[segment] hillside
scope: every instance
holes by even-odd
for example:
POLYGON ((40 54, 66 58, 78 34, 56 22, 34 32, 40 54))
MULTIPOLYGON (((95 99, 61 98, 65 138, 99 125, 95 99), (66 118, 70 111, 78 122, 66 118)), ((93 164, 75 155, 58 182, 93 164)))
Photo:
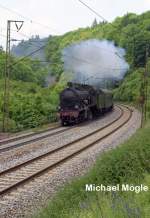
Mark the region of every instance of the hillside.
MULTIPOLYGON (((25 56, 31 53, 41 47, 46 45, 48 38, 41 38, 38 36, 32 36, 30 39, 26 40, 22 40, 19 44, 15 45, 13 45, 11 51, 12 55, 17 56, 15 57, 20 57, 25 56)), ((33 54, 31 58, 36 59, 40 59, 38 60, 44 61, 46 60, 45 53, 45 48, 42 49, 37 52, 38 53, 33 54)))
MULTIPOLYGON (((142 86, 143 74, 145 71, 144 67, 150 56, 150 10, 140 15, 129 13, 122 17, 118 17, 111 23, 107 23, 103 22, 86 28, 80 28, 74 31, 69 32, 61 36, 53 36, 49 37, 46 47, 39 55, 38 52, 34 58, 40 58, 40 60, 45 60, 49 62, 51 66, 44 67, 41 62, 28 58, 22 62, 20 59, 13 56, 11 58, 12 63, 17 62, 13 67, 11 77, 13 89, 11 102, 10 119, 13 124, 13 128, 10 124, 10 130, 13 129, 18 130, 31 127, 35 127, 50 121, 49 116, 50 112, 56 111, 59 102, 58 97, 60 90, 66 85, 62 60, 62 51, 66 46, 89 39, 106 39, 112 41, 114 41, 115 45, 122 47, 126 50, 126 60, 129 64, 130 68, 123 81, 121 81, 119 88, 115 89, 114 92, 115 100, 132 101, 138 103, 140 96, 140 91, 142 86), (57 78, 58 83, 57 83, 49 88, 44 88, 45 82, 49 83, 49 72, 57 78), (39 116, 36 116, 36 109, 34 102, 37 97, 39 104, 42 104, 42 109, 39 116), (28 88, 28 93, 24 96, 24 88, 22 88, 27 86, 32 88, 28 88), (38 91, 33 90, 32 86, 39 86, 38 91), (28 95, 30 99, 29 104, 25 104, 28 95), (16 106, 16 100, 20 106, 19 112, 16 106), (20 123, 24 120, 25 120, 25 124, 20 126, 20 123), (34 122, 29 118, 34 116, 34 122), (148 56, 146 61, 146 47, 148 56), (44 97, 45 93, 45 89, 47 89, 46 93, 47 97, 44 97), (17 94, 16 91, 21 86, 19 90, 17 94), (22 111, 24 111, 24 115, 22 115, 22 111), (42 54, 44 50, 45 54, 42 54), (63 77, 63 83, 61 82, 63 77)), ((17 47, 13 47, 12 52, 19 57, 23 55, 23 56, 37 49, 37 44, 31 43, 34 39, 30 39, 27 41, 22 41, 17 47)), ((5 63, 5 53, 1 50, 0 71, 0 77, 2 80, 3 71, 5 63)), ((0 108, 0 120, 2 120, 2 102, 0 108)), ((34 41, 40 42, 38 41, 42 40, 35 36, 34 41)), ((44 44, 48 39, 42 39, 44 44)), ((2 100, 2 89, 0 95, 2 100)), ((150 108, 150 102, 147 107, 150 108)))
POLYGON ((126 59, 130 66, 130 73, 136 70, 145 66, 146 44, 150 52, 149 43, 150 45, 150 12, 147 12, 140 15, 135 15, 137 14, 130 13, 122 17, 117 17, 113 23, 105 23, 103 22, 93 27, 81 28, 75 31, 69 32, 62 36, 53 37, 49 39, 47 48, 46 49, 46 53, 47 59, 51 61, 51 69, 53 74, 60 75, 63 71, 63 65, 61 60, 61 56, 62 49, 69 45, 85 40, 90 39, 105 39, 116 42, 114 44, 126 49, 126 59), (57 67, 56 65, 57 62, 57 67))
POLYGON ((110 23, 106 23, 102 22, 93 27, 81 28, 75 31, 69 32, 62 36, 51 37, 48 42, 48 45, 46 49, 46 55, 48 60, 51 60, 52 64, 58 62, 59 66, 55 68, 53 64, 52 68, 54 74, 59 74, 62 72, 61 53, 63 48, 74 43, 89 39, 105 39, 110 40, 115 42, 115 45, 119 45, 121 47, 125 48, 127 53, 126 55, 126 59, 130 65, 130 70, 137 68, 145 66, 145 46, 149 47, 150 31, 150 10, 148 12, 138 15, 130 13, 122 17, 116 18, 114 22, 110 23))
POLYGON ((48 60, 51 60, 51 70, 53 74, 59 76, 63 71, 63 65, 61 60, 61 56, 62 49, 69 45, 85 40, 90 39, 106 39, 112 41, 114 41, 115 45, 122 47, 126 50, 126 55, 125 57, 130 66, 130 69, 124 80, 118 90, 115 91, 115 95, 116 99, 128 101, 136 101, 137 103, 140 93, 141 82, 142 75, 144 72, 144 67, 146 63, 146 48, 147 46, 148 59, 150 55, 150 10, 140 15, 137 15, 133 13, 129 13, 122 17, 117 17, 114 22, 110 23, 105 23, 103 22, 93 26, 85 28, 81 28, 75 31, 69 32, 62 36, 53 37, 49 39, 47 48, 46 49, 46 55, 48 60))

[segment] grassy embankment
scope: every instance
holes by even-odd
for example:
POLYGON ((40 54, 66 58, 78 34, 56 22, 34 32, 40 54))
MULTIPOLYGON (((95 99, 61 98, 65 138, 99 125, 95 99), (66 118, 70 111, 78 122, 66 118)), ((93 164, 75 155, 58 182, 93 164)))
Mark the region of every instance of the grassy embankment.
POLYGON ((142 129, 138 130, 137 133, 133 136, 126 142, 119 147, 108 152, 99 157, 93 169, 86 175, 78 179, 75 179, 71 184, 67 184, 63 189, 59 191, 55 198, 50 201, 47 207, 43 209, 34 217, 39 218, 89 218, 121 218, 130 217, 132 218, 137 217, 144 218, 148 218, 150 213, 150 191, 137 193, 133 192, 114 192, 105 194, 104 192, 85 192, 85 184, 90 184, 90 183, 98 185, 101 184, 108 185, 112 185, 125 183, 137 185, 142 184, 149 186, 150 190, 150 137, 150 122, 148 122, 146 126, 142 129))

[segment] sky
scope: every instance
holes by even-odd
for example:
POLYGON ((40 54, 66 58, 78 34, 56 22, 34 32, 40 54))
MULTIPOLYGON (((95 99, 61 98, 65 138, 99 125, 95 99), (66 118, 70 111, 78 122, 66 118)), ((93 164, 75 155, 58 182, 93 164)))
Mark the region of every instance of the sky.
MULTIPOLYGON (((55 35, 59 35, 69 31, 74 30, 80 27, 85 27, 90 26, 95 18, 99 21, 103 21, 99 17, 94 14, 84 6, 77 0, 0 0, 0 45, 3 45, 5 48, 7 20, 23 20, 24 23, 20 31, 17 34, 15 24, 12 24, 11 29, 11 38, 14 38, 18 40, 27 39, 33 35, 40 35, 41 37, 45 37, 52 34, 55 35), (10 10, 6 10, 7 7, 10 10)), ((110 22, 114 20, 117 16, 122 16, 128 12, 133 12, 139 14, 146 11, 150 10, 150 0, 82 0, 87 4, 95 10, 110 22)))

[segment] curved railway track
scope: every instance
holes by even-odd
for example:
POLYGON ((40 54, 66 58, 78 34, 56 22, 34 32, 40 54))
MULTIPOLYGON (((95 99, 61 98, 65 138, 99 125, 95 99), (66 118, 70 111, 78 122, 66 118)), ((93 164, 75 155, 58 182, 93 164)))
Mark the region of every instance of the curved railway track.
POLYGON ((51 170, 56 167, 71 159, 87 149, 88 149, 104 139, 115 132, 119 129, 129 121, 132 115, 132 111, 130 108, 123 106, 119 106, 121 110, 121 112, 120 116, 105 126, 94 131, 89 134, 82 137, 74 141, 75 142, 68 143, 60 147, 50 151, 37 157, 22 163, 10 168, 5 170, 0 173, 0 195, 4 195, 23 185, 27 182, 28 182, 37 177, 40 176, 49 170, 51 170))

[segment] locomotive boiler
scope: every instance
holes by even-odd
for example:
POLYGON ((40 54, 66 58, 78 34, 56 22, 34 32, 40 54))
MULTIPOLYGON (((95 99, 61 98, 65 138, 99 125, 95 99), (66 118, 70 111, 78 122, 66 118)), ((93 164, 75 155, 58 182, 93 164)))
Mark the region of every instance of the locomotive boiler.
POLYGON ((69 84, 68 82, 68 87, 63 90, 60 94, 60 100, 59 113, 61 122, 63 126, 66 125, 73 123, 79 123, 85 120, 92 120, 94 116, 97 116, 112 109, 113 107, 113 96, 111 92, 107 90, 101 89, 97 89, 90 85, 79 84, 70 82, 69 84))

